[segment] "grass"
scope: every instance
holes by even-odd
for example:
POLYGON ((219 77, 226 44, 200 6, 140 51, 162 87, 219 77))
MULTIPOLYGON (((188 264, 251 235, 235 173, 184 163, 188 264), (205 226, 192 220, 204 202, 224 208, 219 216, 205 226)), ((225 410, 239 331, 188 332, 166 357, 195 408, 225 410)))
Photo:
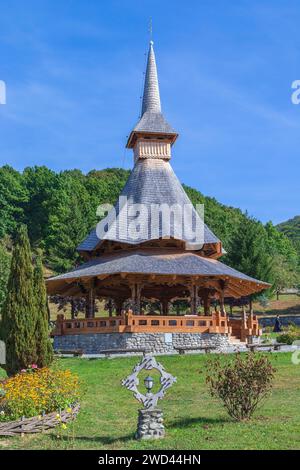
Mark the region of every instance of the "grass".
MULTIPOLYGON (((167 435, 164 440, 140 442, 134 439, 137 417, 138 404, 130 392, 120 386, 121 379, 127 376, 137 362, 137 358, 123 358, 92 360, 78 359, 60 359, 62 367, 69 368, 78 374, 83 382, 85 391, 82 401, 82 409, 75 423, 57 438, 58 431, 52 431, 42 435, 8 438, 0 438, 0 449, 95 449, 99 450, 118 449, 180 449, 184 450, 199 449, 300 449, 300 366, 292 365, 290 352, 269 356, 277 369, 276 380, 272 393, 250 422, 237 423, 231 420, 218 402, 211 398, 205 384, 204 366, 208 359, 208 355, 165 356, 160 359, 166 369, 177 377, 177 382, 167 393, 166 397, 161 403, 164 412, 167 435)), ((221 359, 229 360, 228 356, 221 359)))

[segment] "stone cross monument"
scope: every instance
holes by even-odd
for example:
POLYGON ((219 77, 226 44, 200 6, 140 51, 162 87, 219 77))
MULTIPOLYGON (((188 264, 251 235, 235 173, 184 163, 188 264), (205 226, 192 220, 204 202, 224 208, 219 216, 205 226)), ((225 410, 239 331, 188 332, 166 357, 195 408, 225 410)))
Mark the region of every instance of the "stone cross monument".
POLYGON ((145 354, 140 363, 134 367, 132 374, 122 381, 122 385, 132 392, 137 400, 143 404, 144 408, 139 410, 138 421, 138 425, 136 435, 136 439, 157 439, 165 437, 165 430, 163 422, 163 414, 161 409, 157 408, 158 400, 163 398, 167 389, 178 379, 165 371, 164 367, 156 361, 155 357, 150 354, 145 354), (158 392, 154 393, 151 391, 154 384, 154 380, 150 375, 144 379, 144 384, 147 390, 146 394, 141 393, 138 388, 140 382, 138 375, 143 370, 149 371, 154 370, 160 372, 160 388, 158 392))

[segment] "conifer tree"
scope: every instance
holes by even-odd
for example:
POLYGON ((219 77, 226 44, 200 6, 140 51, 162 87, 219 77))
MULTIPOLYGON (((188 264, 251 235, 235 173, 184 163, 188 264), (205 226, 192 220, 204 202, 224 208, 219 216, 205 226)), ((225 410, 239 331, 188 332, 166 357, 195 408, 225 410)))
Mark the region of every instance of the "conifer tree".
POLYGON ((35 295, 33 287, 33 271, 31 250, 26 227, 22 224, 18 230, 16 237, 12 258, 6 298, 3 307, 0 328, 0 336, 6 345, 6 369, 8 374, 12 375, 36 361, 35 326, 36 328, 36 304, 35 295))
POLYGON ((46 289, 43 274, 43 267, 41 258, 39 255, 36 260, 34 271, 34 290, 36 298, 37 319, 36 323, 35 336, 36 343, 37 365, 40 367, 48 366, 52 362, 53 356, 53 350, 49 335, 48 313, 46 289))
POLYGON ((227 256, 225 262, 239 271, 257 279, 272 283, 274 275, 273 269, 274 269, 272 259, 268 251, 268 241, 266 232, 263 226, 257 220, 246 217, 240 222, 232 239, 231 247, 227 256))

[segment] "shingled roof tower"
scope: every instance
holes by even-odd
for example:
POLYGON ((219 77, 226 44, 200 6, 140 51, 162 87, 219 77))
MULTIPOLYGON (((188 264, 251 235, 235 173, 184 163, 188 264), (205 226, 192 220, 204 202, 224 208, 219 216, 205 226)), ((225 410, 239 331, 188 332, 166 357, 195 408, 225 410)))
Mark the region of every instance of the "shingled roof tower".
POLYGON ((225 265, 217 260, 223 253, 221 242, 204 223, 192 204, 170 165, 171 149, 178 136, 177 132, 167 122, 162 112, 156 63, 152 40, 149 48, 140 119, 130 134, 126 146, 134 151, 134 167, 116 205, 112 208, 105 219, 87 237, 77 248, 86 262, 73 271, 48 280, 48 293, 69 296, 86 297, 86 320, 77 322, 59 317, 56 332, 57 346, 63 347, 65 335, 99 333, 97 342, 101 345, 101 334, 148 333, 159 335, 172 332, 183 336, 180 340, 189 342, 187 333, 195 334, 196 342, 201 343, 203 333, 230 335, 233 331, 240 339, 259 334, 258 322, 252 313, 247 320, 245 316, 239 321, 231 322, 225 311, 224 298, 246 296, 269 287, 266 283, 256 280, 225 265), (113 300, 117 317, 95 319, 95 298, 113 300), (170 318, 170 306, 177 299, 188 299, 191 318, 181 317, 170 318), (152 304, 158 301, 161 305, 160 317, 145 315, 142 308, 142 300, 152 304), (220 311, 211 312, 210 303, 213 298, 220 303, 220 311), (166 233, 165 210, 168 215, 169 227, 166 233), (123 311, 130 304, 133 314, 123 311), (204 312, 201 317, 201 304, 204 312))
POLYGON ((133 204, 142 204, 147 215, 142 221, 141 237, 131 237, 129 231, 120 230, 120 226, 124 227, 122 207, 119 200, 112 212, 116 217, 113 228, 99 238, 94 229, 78 248, 82 255, 97 249, 108 240, 125 244, 138 244, 159 239, 166 236, 162 224, 156 223, 153 218, 153 205, 160 206, 165 203, 170 208, 178 207, 182 209, 182 217, 184 209, 190 207, 191 213, 191 224, 186 224, 180 216, 170 223, 170 237, 182 240, 185 248, 198 251, 201 245, 201 252, 208 256, 216 258, 222 255, 222 243, 203 222, 196 211, 169 163, 171 156, 171 148, 178 136, 177 132, 170 126, 162 114, 157 69, 152 40, 149 48, 142 103, 141 117, 128 138, 127 147, 133 149, 134 157, 134 167, 125 187, 120 196, 126 200, 128 212, 134 212, 133 204), (194 237, 196 228, 198 229, 198 237, 194 237))

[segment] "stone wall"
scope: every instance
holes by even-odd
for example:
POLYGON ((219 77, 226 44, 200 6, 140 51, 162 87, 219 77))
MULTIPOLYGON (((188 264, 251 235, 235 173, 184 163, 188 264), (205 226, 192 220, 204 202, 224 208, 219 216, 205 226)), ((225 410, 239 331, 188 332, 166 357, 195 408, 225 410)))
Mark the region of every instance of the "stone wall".
POLYGON ((88 334, 74 335, 54 336, 54 349, 68 350, 77 349, 82 349, 85 354, 99 354, 102 350, 109 349, 145 349, 155 353, 173 353, 177 351, 173 347, 186 347, 191 346, 196 347, 211 346, 215 347, 220 351, 225 349, 229 344, 228 336, 219 334, 181 333, 114 333, 104 333, 102 334, 88 334))
MULTIPOLYGON (((290 324, 294 324, 298 326, 300 326, 300 316, 284 315, 280 315, 280 321, 282 325, 287 326, 290 324)), ((265 327, 269 326, 273 327, 275 323, 276 318, 275 316, 271 317, 267 317, 261 318, 258 316, 259 323, 260 327, 265 327)))

